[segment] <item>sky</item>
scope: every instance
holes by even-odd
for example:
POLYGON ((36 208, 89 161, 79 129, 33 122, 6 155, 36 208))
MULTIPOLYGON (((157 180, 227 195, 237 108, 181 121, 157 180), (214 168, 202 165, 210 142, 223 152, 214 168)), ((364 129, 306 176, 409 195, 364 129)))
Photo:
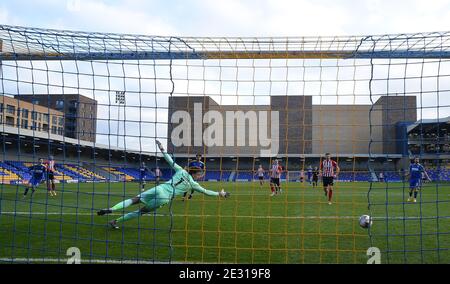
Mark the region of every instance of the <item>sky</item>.
MULTIPOLYGON (((361 1, 339 0, 229 0, 225 1, 187 0, 162 1, 152 0, 46 0, 27 1, 23 0, 1 0, 0 5, 0 24, 55 29, 168 36, 225 37, 251 37, 369 35, 446 31, 450 30, 450 0, 373 0, 361 1)), ((44 93, 49 85, 51 92, 60 93, 64 81, 65 92, 77 92, 94 98, 100 102, 99 118, 97 140, 104 144, 116 144, 116 136, 110 136, 120 128, 120 146, 142 150, 142 144, 153 145, 151 137, 167 135, 167 94, 172 84, 166 80, 153 80, 154 77, 169 77, 166 62, 156 62, 142 62, 141 70, 129 62, 123 70, 121 65, 98 63, 93 65, 82 63, 64 62, 64 79, 60 76, 62 66, 54 62, 46 64, 37 61, 32 68, 50 69, 55 72, 36 72, 31 78, 30 63, 24 62, 19 66, 3 64, 4 92, 12 95, 17 92, 30 93, 44 93), (132 107, 119 111, 111 101, 116 90, 121 90, 125 84, 127 89, 127 104, 132 107), (104 80, 107 68, 118 77, 108 81, 104 80), (125 114, 128 122, 117 125, 114 121, 120 115, 122 121, 125 114), (156 87, 159 96, 149 95, 156 87), (83 73, 87 75, 72 75, 69 71, 83 73), (42 84, 27 84, 31 79, 42 84), (131 77, 145 77, 139 82, 131 77), (132 104, 149 108, 133 108, 132 104)), ((208 67, 203 68, 194 61, 177 61, 173 69, 175 95, 212 94, 220 103, 235 104, 256 104, 267 103, 270 94, 312 95, 315 103, 368 103, 368 85, 371 67, 368 61, 360 60, 308 61, 309 68, 304 68, 304 61, 289 61, 290 68, 270 68, 287 66, 286 61, 243 61, 239 63, 222 61, 208 61, 208 67), (262 68, 253 68, 255 64, 262 68)), ((419 117, 432 118, 450 115, 450 99, 434 92, 438 89, 450 90, 449 77, 444 77, 436 84, 436 74, 450 76, 450 62, 418 64, 408 61, 389 62, 378 60, 374 70, 374 80, 372 87, 373 94, 412 92, 428 90, 421 101, 419 117), (415 77, 431 77, 421 80, 415 77), (409 82, 402 80, 406 76, 409 82)))
POLYGON ((23 0, 1 0, 0 5, 0 23, 14 25, 60 29, 68 29, 120 33, 157 35, 196 36, 270 36, 351 35, 443 31, 448 30, 450 26, 450 1, 446 0, 273 0, 231 0, 223 1, 201 0, 39 0, 32 1, 23 0))

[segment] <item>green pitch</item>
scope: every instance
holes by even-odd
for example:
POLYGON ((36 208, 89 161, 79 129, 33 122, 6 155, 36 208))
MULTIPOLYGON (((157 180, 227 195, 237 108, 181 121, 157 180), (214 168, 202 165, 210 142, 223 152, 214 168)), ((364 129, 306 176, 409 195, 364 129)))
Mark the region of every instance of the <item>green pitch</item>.
POLYGON ((162 208, 158 212, 126 223, 121 230, 110 230, 105 224, 119 215, 98 217, 96 211, 138 194, 139 186, 135 183, 93 183, 57 185, 58 194, 56 198, 48 197, 42 185, 30 203, 30 197, 22 201, 23 186, 0 185, 0 262, 28 259, 34 262, 67 262, 66 250, 72 246, 80 249, 82 262, 118 261, 175 262, 242 263, 367 263, 366 250, 373 245, 381 249, 381 263, 450 263, 450 186, 439 184, 426 184, 416 204, 406 203, 408 189, 400 183, 374 184, 370 193, 371 213, 368 209, 367 194, 370 183, 338 183, 333 198, 333 204, 329 206, 321 188, 312 189, 308 184, 284 183, 282 195, 271 197, 267 182, 261 189, 256 182, 219 183, 215 182, 203 182, 204 187, 217 191, 223 188, 233 194, 226 200, 195 194, 192 200, 183 203, 180 198, 174 200, 172 204, 162 208), (374 218, 371 242, 367 231, 359 227, 358 219, 361 214, 371 214, 374 218))

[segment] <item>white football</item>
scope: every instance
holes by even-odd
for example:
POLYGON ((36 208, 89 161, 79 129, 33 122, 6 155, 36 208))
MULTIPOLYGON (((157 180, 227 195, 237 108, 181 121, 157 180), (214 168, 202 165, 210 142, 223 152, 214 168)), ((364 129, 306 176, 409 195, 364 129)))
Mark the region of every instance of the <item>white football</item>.
POLYGON ((361 227, 366 229, 372 226, 372 218, 368 215, 362 215, 359 220, 359 224, 361 227))

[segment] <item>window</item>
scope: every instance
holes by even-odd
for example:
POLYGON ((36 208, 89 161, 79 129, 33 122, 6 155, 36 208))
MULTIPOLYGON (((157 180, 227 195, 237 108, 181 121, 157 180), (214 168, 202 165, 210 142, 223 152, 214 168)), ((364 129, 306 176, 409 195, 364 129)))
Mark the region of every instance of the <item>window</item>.
POLYGON ((49 115, 44 113, 43 116, 43 122, 45 123, 49 123, 49 115))
POLYGON ((33 120, 37 120, 38 116, 38 113, 35 111, 31 111, 31 119, 33 120))
POLYGON ((24 119, 22 119, 21 126, 22 128, 27 129, 28 127, 28 120, 24 119))
POLYGON ((29 110, 27 109, 22 109, 22 117, 24 118, 28 118, 29 110))
POLYGON ((6 113, 9 114, 10 114, 14 115, 15 113, 15 106, 9 105, 7 105, 6 113))
POLYGON ((57 117, 53 115, 52 118, 52 124, 55 125, 57 124, 57 117))
POLYGON ((61 110, 64 108, 64 101, 62 100, 57 100, 56 103, 56 109, 61 110))
POLYGON ((3 113, 3 109, 4 105, 3 103, 0 103, 0 113, 3 113))
POLYGON ((42 127, 42 131, 47 132, 49 131, 49 127, 48 124, 43 124, 42 127))
POLYGON ((0 115, 0 124, 3 124, 3 117, 4 116, 0 115))
POLYGON ((33 120, 31 130, 37 130, 37 123, 34 121, 33 120))
POLYGON ((42 114, 38 112, 38 120, 40 120, 41 122, 42 118, 42 114))
POLYGON ((6 117, 5 119, 6 125, 10 126, 14 126, 14 118, 10 117, 6 117))
POLYGON ((59 117, 59 123, 58 123, 61 127, 64 123, 64 121, 63 117, 59 117))
POLYGON ((57 132, 57 127, 56 126, 52 126, 51 128, 51 132, 52 134, 56 134, 57 132))

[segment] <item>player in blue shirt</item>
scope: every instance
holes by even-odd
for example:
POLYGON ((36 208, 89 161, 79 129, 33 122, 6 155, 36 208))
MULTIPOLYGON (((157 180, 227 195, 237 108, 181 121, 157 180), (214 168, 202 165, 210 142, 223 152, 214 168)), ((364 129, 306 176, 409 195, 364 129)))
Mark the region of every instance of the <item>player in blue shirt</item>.
MULTIPOLYGON (((188 167, 189 169, 193 169, 198 170, 203 173, 203 176, 201 177, 202 179, 205 173, 205 164, 200 160, 202 160, 202 156, 199 152, 197 155, 196 153, 196 160, 194 161, 189 162, 188 167)), ((190 190, 192 191, 189 193, 188 199, 191 199, 194 193, 194 190, 190 190)), ((187 191, 183 196, 182 201, 185 201, 188 193, 187 191)))
POLYGON ((311 185, 312 181, 312 178, 313 170, 311 165, 309 165, 307 169, 307 178, 310 185, 311 185))
POLYGON ((416 202, 417 195, 419 190, 421 189, 422 181, 422 175, 424 175, 428 181, 432 181, 431 180, 424 168, 419 162, 419 158, 415 157, 414 161, 415 162, 410 165, 409 171, 410 181, 410 188, 408 202, 416 202), (414 192, 414 199, 412 196, 414 192))
POLYGON ((40 183, 44 181, 47 168, 46 167, 42 158, 39 159, 39 164, 33 166, 29 168, 31 172, 32 176, 33 177, 29 180, 28 184, 25 189, 23 196, 23 198, 25 198, 30 188, 32 189, 31 197, 34 193, 36 188, 40 183))
POLYGON ((141 191, 143 191, 145 190, 146 180, 148 173, 149 172, 147 167, 146 167, 144 162, 142 162, 139 171, 139 179, 140 183, 141 191))

